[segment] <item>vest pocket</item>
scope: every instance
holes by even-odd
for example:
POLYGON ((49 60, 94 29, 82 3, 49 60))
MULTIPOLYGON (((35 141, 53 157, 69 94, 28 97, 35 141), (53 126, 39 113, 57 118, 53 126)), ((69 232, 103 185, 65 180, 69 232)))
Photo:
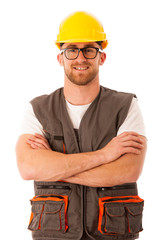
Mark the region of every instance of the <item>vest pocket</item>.
POLYGON ((116 197, 109 197, 99 198, 99 213, 98 232, 99 230, 102 234, 111 235, 121 235, 138 233, 143 230, 142 227, 142 214, 143 210, 144 200, 142 199, 138 196, 118 196, 116 197))
POLYGON ((28 229, 32 231, 44 230, 44 231, 48 230, 53 231, 59 231, 66 232, 68 228, 67 218, 67 214, 68 196, 52 195, 41 195, 39 196, 35 196, 31 201, 32 208, 30 220, 29 224, 28 229))
POLYGON ((133 204, 132 206, 128 206, 126 207, 127 211, 128 225, 128 229, 130 233, 136 233, 143 230, 142 227, 142 216, 143 206, 140 202, 140 204, 133 204))

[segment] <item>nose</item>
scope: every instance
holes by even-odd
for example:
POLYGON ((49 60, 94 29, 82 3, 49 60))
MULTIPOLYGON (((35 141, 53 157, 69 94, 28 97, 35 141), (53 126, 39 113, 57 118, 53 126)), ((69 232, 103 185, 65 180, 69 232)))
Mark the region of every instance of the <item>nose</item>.
POLYGON ((86 61, 86 59, 83 54, 82 49, 79 51, 79 54, 76 60, 82 61, 86 61))

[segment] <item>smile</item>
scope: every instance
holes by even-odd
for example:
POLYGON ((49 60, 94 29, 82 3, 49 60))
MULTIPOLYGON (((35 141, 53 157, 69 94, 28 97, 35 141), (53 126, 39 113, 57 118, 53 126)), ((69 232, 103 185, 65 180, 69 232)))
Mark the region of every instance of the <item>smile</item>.
POLYGON ((90 67, 74 67, 74 69, 84 71, 82 70, 86 70, 90 67))

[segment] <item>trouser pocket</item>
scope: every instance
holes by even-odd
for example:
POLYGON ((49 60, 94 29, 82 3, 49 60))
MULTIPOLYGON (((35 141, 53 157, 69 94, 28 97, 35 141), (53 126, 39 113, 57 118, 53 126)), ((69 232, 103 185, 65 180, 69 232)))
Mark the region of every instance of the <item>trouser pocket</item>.
POLYGON ((61 231, 66 232, 68 228, 67 217, 68 196, 52 195, 39 195, 41 196, 36 196, 32 199, 30 200, 31 202, 32 207, 29 225, 28 229, 32 231, 47 230, 54 231, 61 231))
POLYGON ((117 196, 113 197, 107 197, 99 198, 99 213, 98 232, 99 230, 102 234, 111 235, 119 235, 132 234, 137 233, 143 230, 142 225, 142 215, 144 203, 144 200, 142 199, 138 196, 117 196))

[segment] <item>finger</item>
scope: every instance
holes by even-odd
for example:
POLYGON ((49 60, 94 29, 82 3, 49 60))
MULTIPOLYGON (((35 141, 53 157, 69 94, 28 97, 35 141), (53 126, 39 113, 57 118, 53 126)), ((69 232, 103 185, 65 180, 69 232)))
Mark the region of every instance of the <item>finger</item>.
POLYGON ((44 137, 43 139, 35 137, 36 136, 32 136, 32 137, 27 140, 29 140, 37 144, 39 144, 43 145, 46 149, 50 149, 50 147, 47 141, 45 141, 44 137))
POLYGON ((39 143, 35 142, 31 143, 31 145, 32 146, 37 149, 45 149, 47 148, 43 145, 39 143))
POLYGON ((48 143, 47 139, 43 136, 39 134, 36 133, 34 136, 35 139, 40 139, 45 142, 48 143))
POLYGON ((33 149, 39 149, 39 147, 32 142, 27 141, 27 144, 33 149))
POLYGON ((122 154, 130 153, 139 155, 140 153, 141 155, 141 150, 140 150, 136 148, 131 147, 127 147, 126 149, 125 147, 123 152, 122 150, 122 154))
POLYGON ((41 135, 36 133, 35 135, 37 139, 38 138, 40 139, 46 144, 44 145, 50 149, 50 146, 47 140, 44 136, 41 135))
POLYGON ((127 141, 133 141, 143 144, 144 142, 143 138, 142 138, 138 135, 139 136, 131 135, 125 135, 119 139, 124 142, 127 141))
POLYGON ((46 147, 42 144, 32 140, 27 140, 27 142, 32 148, 41 149, 46 149, 46 147))
POLYGON ((36 134, 30 136, 28 139, 32 140, 39 139, 46 141, 46 138, 41 135, 36 133, 36 134))
POLYGON ((122 142, 128 142, 132 141, 140 144, 144 144, 144 140, 142 138, 133 136, 127 136, 123 138, 122 137, 122 142))
POLYGON ((125 141, 124 143, 123 141, 123 146, 126 147, 132 147, 140 149, 143 149, 144 147, 145 146, 141 143, 139 143, 135 141, 125 141))
POLYGON ((139 134, 135 132, 124 132, 120 134, 116 137, 120 137, 119 138, 132 135, 133 136, 139 136, 139 134))
POLYGON ((32 144, 29 145, 34 149, 40 149, 36 144, 32 143, 32 144))
POLYGON ((47 141, 45 137, 37 133, 36 132, 34 136, 36 136, 38 138, 43 139, 47 141))

